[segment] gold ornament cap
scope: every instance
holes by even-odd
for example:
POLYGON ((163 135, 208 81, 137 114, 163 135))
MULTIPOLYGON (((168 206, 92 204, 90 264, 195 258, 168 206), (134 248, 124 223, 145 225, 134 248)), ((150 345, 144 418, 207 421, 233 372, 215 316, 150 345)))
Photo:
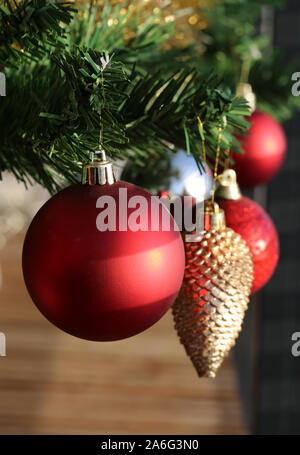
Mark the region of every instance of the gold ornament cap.
POLYGON ((82 184, 93 185, 99 185, 112 184, 116 182, 117 180, 114 173, 113 167, 113 163, 107 159, 105 151, 103 149, 98 151, 90 153, 90 161, 83 167, 82 176, 82 184), (99 159, 97 155, 100 155, 99 159))
POLYGON ((242 195, 239 186, 237 182, 236 172, 232 169, 227 169, 219 176, 218 181, 218 185, 216 191, 216 197, 218 198, 236 200, 240 199, 242 195))
POLYGON ((215 202, 212 202, 207 200, 204 204, 204 226, 205 230, 216 229, 221 229, 225 227, 225 219, 224 210, 220 209, 219 205, 215 202))
POLYGON ((249 104, 251 113, 255 112, 256 106, 256 97, 254 93, 250 84, 242 82, 239 82, 236 89, 236 94, 237 96, 245 98, 248 103, 249 104))

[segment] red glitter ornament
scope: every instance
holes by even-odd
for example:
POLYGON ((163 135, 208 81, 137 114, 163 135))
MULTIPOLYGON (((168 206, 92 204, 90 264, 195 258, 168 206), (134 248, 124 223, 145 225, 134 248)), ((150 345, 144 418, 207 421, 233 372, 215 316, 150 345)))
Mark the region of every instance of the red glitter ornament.
POLYGON ((92 161, 85 170, 85 185, 78 184, 64 189, 53 197, 42 207, 33 220, 26 235, 23 252, 23 269, 26 286, 35 304, 47 319, 65 332, 81 338, 97 341, 107 341, 123 339, 137 334, 148 328, 161 318, 174 301, 181 286, 184 270, 184 248, 180 233, 175 227, 175 222, 168 212, 166 216, 170 218, 170 231, 162 231, 161 216, 158 231, 150 230, 152 214, 150 193, 134 185, 122 181, 116 182, 107 160, 102 161, 92 161), (142 196, 148 203, 148 231, 121 230, 120 223, 126 224, 135 209, 129 207, 127 215, 120 212, 120 189, 127 191, 128 202, 134 196, 142 196), (96 224, 101 210, 97 202, 102 195, 115 200, 116 212, 116 231, 100 231, 96 224))
POLYGON ((232 156, 235 162, 234 168, 237 173, 238 183, 243 187, 251 187, 262 184, 268 183, 277 173, 281 167, 285 156, 287 146, 286 137, 283 129, 280 124, 269 115, 258 111, 255 111, 250 118, 251 126, 248 134, 246 138, 240 138, 243 146, 244 154, 239 154, 233 153, 232 156))
POLYGON ((217 191, 217 199, 219 206, 225 211, 226 225, 231 228, 240 235, 246 242, 252 254, 252 258, 254 269, 254 279, 251 292, 253 294, 263 287, 269 280, 273 274, 279 259, 279 241, 277 232, 273 222, 269 216, 262 207, 252 200, 241 195, 236 184, 236 178, 234 170, 226 170, 219 179, 220 185, 217 191))

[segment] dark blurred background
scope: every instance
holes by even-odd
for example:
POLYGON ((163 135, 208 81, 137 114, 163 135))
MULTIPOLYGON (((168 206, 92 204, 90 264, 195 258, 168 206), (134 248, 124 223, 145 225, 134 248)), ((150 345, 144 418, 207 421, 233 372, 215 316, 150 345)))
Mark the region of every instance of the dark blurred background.
MULTIPOLYGON (((300 225, 300 181, 299 177, 300 163, 300 115, 298 114, 284 124, 288 140, 288 151, 284 165, 277 177, 265 188, 258 188, 252 194, 257 201, 264 205, 274 221, 279 233, 280 241, 280 261, 272 279, 259 295, 253 298, 246 317, 243 330, 237 344, 236 354, 248 423, 251 432, 261 434, 300 434, 300 390, 299 386, 300 370, 300 358, 292 356, 291 349, 293 343, 291 339, 293 332, 300 332, 300 251, 299 247, 300 225)), ((285 10, 274 13, 271 8, 265 12, 264 25, 273 36, 274 43, 282 49, 286 62, 299 56, 299 45, 300 3, 296 0, 288 0, 285 10)))

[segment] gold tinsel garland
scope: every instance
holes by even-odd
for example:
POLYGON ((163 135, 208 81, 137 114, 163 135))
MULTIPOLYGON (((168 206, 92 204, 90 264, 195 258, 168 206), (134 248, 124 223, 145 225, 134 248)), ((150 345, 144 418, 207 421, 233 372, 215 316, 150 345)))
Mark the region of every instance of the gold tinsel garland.
MULTIPOLYGON (((207 28, 207 23, 201 9, 213 6, 219 0, 177 0, 173 1, 169 0, 140 0, 126 1, 112 0, 108 3, 113 7, 118 5, 122 17, 129 13, 135 14, 139 14, 141 23, 147 20, 150 14, 156 15, 155 22, 160 24, 176 22, 176 33, 169 46, 173 44, 184 46, 195 42, 196 38, 196 33, 207 28)), ((95 6, 99 7, 99 14, 106 4, 106 0, 95 0, 91 3, 95 6)), ((77 7, 89 4, 85 1, 79 0, 75 2, 77 7)), ((108 18, 108 25, 114 25, 114 19, 108 18)))

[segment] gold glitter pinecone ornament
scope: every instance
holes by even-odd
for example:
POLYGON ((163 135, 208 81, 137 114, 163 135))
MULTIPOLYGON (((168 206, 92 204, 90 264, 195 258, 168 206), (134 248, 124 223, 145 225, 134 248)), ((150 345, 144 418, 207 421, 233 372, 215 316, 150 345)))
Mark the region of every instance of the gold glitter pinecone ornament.
POLYGON ((194 242, 185 242, 186 262, 185 273, 182 288, 172 308, 176 329, 180 339, 199 376, 214 377, 224 358, 234 344, 240 331, 249 300, 249 296, 253 279, 253 266, 250 253, 245 241, 231 229, 225 226, 224 213, 216 203, 212 205, 206 205, 204 214, 205 228, 194 242))

